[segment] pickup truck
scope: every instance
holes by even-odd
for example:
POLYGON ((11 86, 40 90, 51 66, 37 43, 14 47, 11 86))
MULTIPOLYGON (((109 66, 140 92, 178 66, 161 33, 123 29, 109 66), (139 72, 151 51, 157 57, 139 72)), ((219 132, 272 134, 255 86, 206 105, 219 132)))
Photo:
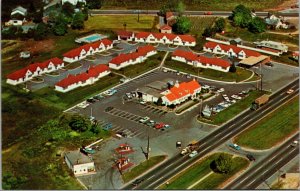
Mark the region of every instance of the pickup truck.
POLYGON ((146 123, 150 118, 146 116, 146 117, 141 118, 139 121, 141 123, 146 123))

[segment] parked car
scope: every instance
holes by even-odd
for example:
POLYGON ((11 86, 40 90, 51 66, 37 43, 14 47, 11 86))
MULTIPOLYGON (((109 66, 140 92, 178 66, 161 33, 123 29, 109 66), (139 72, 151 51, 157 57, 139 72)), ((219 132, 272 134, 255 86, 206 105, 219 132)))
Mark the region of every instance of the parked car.
POLYGON ((147 122, 146 125, 150 127, 153 127, 155 125, 155 121, 151 120, 147 122))
POLYGON ((87 102, 91 103, 95 103, 97 101, 94 99, 90 98, 86 100, 87 102))
POLYGON ((125 138, 127 137, 127 134, 125 132, 121 131, 116 133, 116 135, 119 137, 120 136, 120 137, 124 137, 125 138), (118 135, 119 135, 119 136, 118 135))
POLYGON ((189 157, 191 158, 197 155, 199 153, 195 150, 193 151, 189 154, 189 157))
POLYGON ((150 118, 146 116, 146 117, 141 118, 139 121, 141 123, 146 123, 150 118))
POLYGON ((164 69, 163 72, 167 73, 169 71, 166 69, 164 69))
POLYGON ((298 143, 298 141, 292 141, 294 142, 290 145, 293 147, 296 147, 298 143))
POLYGON ((139 178, 141 179, 137 179, 134 181, 132 183, 133 186, 136 186, 145 180, 143 179, 139 178))
POLYGON ((99 101, 102 100, 104 97, 102 95, 97 95, 92 98, 99 101))
POLYGON ((146 102, 142 100, 142 101, 139 102, 140 104, 145 105, 146 103, 146 102))
POLYGON ((155 128, 158 129, 162 129, 163 128, 165 124, 163 123, 159 123, 155 125, 155 128))
POLYGON ((273 67, 275 65, 273 64, 269 62, 270 63, 266 63, 265 65, 271 67, 273 67))
POLYGON ((108 112, 112 110, 114 108, 112 107, 107 107, 105 110, 105 112, 108 112))
POLYGON ((164 127, 164 129, 168 129, 172 127, 171 126, 167 124, 165 124, 164 127))
POLYGON ((111 129, 112 128, 112 124, 110 123, 108 123, 104 125, 103 130, 106 130, 107 131, 111 129))
POLYGON ((83 102, 77 105, 77 106, 81 108, 85 108, 89 106, 89 104, 85 102, 83 102))
POLYGON ((202 89, 209 89, 211 87, 209 85, 206 85, 202 86, 202 89))
POLYGON ((210 11, 206 12, 205 11, 204 15, 210 15, 214 14, 210 11))
POLYGON ((89 154, 94 154, 95 152, 95 150, 91 148, 84 148, 84 151, 89 154))
POLYGON ((221 88, 216 91, 219 93, 221 93, 225 91, 225 89, 223 88, 221 88))
POLYGON ((241 100, 242 98, 241 97, 234 94, 235 95, 233 95, 230 97, 238 100, 241 100))
POLYGON ((130 99, 132 98, 131 93, 126 93, 127 98, 130 99))
POLYGON ((189 79, 191 78, 191 75, 189 74, 188 73, 186 77, 189 79))
POLYGON ((256 160, 254 156, 250 154, 247 154, 246 157, 247 157, 249 161, 255 161, 256 160))
POLYGON ((241 150, 240 146, 239 146, 236 144, 230 144, 228 145, 236 150, 241 150))
POLYGON ((292 89, 290 89, 285 93, 290 94, 294 92, 294 90, 292 89))

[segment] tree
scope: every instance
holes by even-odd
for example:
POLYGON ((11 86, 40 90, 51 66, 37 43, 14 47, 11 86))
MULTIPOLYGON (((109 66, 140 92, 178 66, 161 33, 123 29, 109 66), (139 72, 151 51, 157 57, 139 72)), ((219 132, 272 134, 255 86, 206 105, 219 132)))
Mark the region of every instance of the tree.
POLYGON ((235 73, 236 71, 236 67, 234 63, 232 63, 229 69, 229 72, 235 73))
POLYGON ((186 7, 185 6, 183 2, 181 1, 180 1, 177 6, 176 9, 177 13, 178 11, 178 16, 181 17, 182 16, 184 12, 186 7))
POLYGON ((44 23, 39 23, 37 26, 35 31, 34 32, 34 40, 40 40, 44 39, 47 35, 48 33, 48 29, 46 24, 44 23))
POLYGON ((100 128, 99 124, 96 123, 91 126, 91 130, 90 131, 95 134, 99 134, 101 130, 101 126, 100 128))
POLYGON ((202 35, 204 37, 211 37, 215 34, 214 31, 215 29, 211 27, 207 27, 207 29, 206 27, 202 35))
POLYGON ((233 20, 236 26, 239 26, 244 28, 247 27, 250 22, 252 18, 251 16, 251 12, 250 9, 249 9, 242 5, 238 5, 238 7, 237 5, 233 11, 232 10, 233 14, 232 12, 232 17, 231 17, 233 20))
POLYGON ((72 115, 71 122, 70 120, 69 125, 71 128, 73 130, 81 132, 85 132, 89 128, 89 124, 88 120, 83 117, 79 115, 74 115, 73 117, 72 115))
POLYGON ((70 4, 72 3, 66 2, 65 2, 62 7, 62 13, 63 13, 68 17, 72 17, 74 13, 74 7, 75 9, 74 5, 70 4))
POLYGON ((256 33, 260 33, 265 31, 266 29, 266 25, 265 21, 261 18, 257 17, 254 17, 249 24, 248 29, 251 32, 256 33))
POLYGON ((37 12, 33 13, 33 22, 36 23, 41 23, 42 22, 43 14, 43 9, 41 9, 37 12))
POLYGON ((215 161, 216 169, 218 172, 227 174, 228 173, 231 171, 232 163, 232 159, 230 155, 224 154, 220 154, 218 158, 215 161))
POLYGON ((162 98, 160 97, 159 97, 156 104, 159 106, 161 106, 163 102, 162 98))
POLYGON ((71 25, 73 29, 83 29, 84 27, 84 19, 85 17, 83 13, 79 12, 75 14, 73 18, 73 20, 71 25))
POLYGON ((181 16, 183 17, 179 17, 176 19, 176 23, 172 26, 172 28, 174 31, 175 32, 179 34, 183 34, 188 33, 191 27, 192 26, 190 21, 188 17, 185 17, 181 16))
POLYGON ((89 9, 100 9, 102 6, 102 0, 87 0, 87 5, 89 9))
POLYGON ((66 17, 62 14, 58 14, 60 15, 57 15, 55 19, 55 23, 53 27, 53 31, 55 35, 61 36, 66 34, 67 32, 68 27, 67 24, 68 23, 66 17))
POLYGON ((215 28, 216 32, 222 32, 224 30, 225 26, 225 19, 223 18, 218 18, 215 23, 215 28))
POLYGON ((159 16, 165 17, 166 15, 167 10, 167 6, 165 5, 163 5, 160 9, 158 13, 159 16))

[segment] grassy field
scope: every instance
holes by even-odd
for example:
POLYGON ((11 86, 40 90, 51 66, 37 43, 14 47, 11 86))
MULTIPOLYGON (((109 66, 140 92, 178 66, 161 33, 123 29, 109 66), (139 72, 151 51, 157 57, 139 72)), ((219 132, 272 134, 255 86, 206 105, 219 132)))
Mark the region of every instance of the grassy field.
POLYGON ((157 54, 150 57, 142 63, 141 63, 123 68, 119 70, 112 70, 118 73, 122 74, 128 77, 132 78, 146 72, 151 70, 159 66, 163 58, 166 53, 164 52, 158 52, 157 54))
POLYGON ((145 161, 139 164, 133 168, 129 171, 123 174, 122 177, 125 183, 128 182, 133 179, 140 175, 144 172, 145 172, 152 167, 162 162, 166 157, 165 155, 160 155, 158 156, 150 157, 148 161, 145 161))
MULTIPOLYGON (((269 8, 273 8, 279 5, 285 1, 281 0, 262 0, 258 1, 244 0, 222 0, 224 1, 216 0, 183 0, 187 10, 198 10, 196 11, 205 10, 214 10, 231 11, 236 5, 242 4, 251 9, 259 10, 263 10, 269 8)), ((160 9, 160 7, 166 3, 165 1, 155 0, 151 0, 147 1, 139 0, 134 1, 130 0, 104 0, 102 9, 145 9, 143 10, 150 9, 160 9)), ((172 4, 176 5, 178 1, 168 1, 172 4)))
MULTIPOLYGON (((221 153, 215 153, 201 160, 190 167, 186 170, 177 175, 169 181, 169 185, 168 186, 164 184, 159 188, 162 189, 186 189, 193 184, 206 175, 211 172, 213 173, 206 178, 198 184, 197 184, 191 189, 217 189, 217 187, 238 172, 243 169, 247 167, 249 163, 247 159, 239 157, 234 157, 233 159, 232 166, 232 170, 227 174, 221 174, 217 173, 213 172, 212 170, 210 166, 212 162, 216 159, 217 159, 220 154, 221 153)), ((224 153, 228 156, 229 154, 224 153)))
POLYGON ((79 62, 73 62, 75 63, 70 63, 65 66, 64 69, 70 70, 78 68, 82 66, 83 65, 79 62))
POLYGON ((288 136, 292 133, 298 130, 299 124, 299 97, 297 97, 292 100, 264 118, 253 126, 248 129, 240 134, 235 140, 236 143, 243 146, 248 147, 255 149, 266 149, 270 148, 279 142, 284 140, 288 136))
POLYGON ((248 70, 244 69, 240 67, 237 67, 237 71, 235 73, 227 72, 223 72, 210 69, 197 68, 178 61, 170 60, 170 57, 166 59, 165 66, 170 68, 195 75, 198 75, 198 69, 199 71, 199 76, 202 77, 215 80, 233 82, 239 82, 249 78, 252 74, 252 72, 248 70))
POLYGON ((89 17, 89 20, 85 22, 85 30, 109 29, 124 29, 124 28, 123 24, 126 23, 126 28, 127 30, 138 29, 142 29, 140 30, 146 29, 150 29, 157 23, 154 23, 156 17, 152 16, 148 16, 140 15, 140 19, 139 23, 138 20, 137 16, 133 15, 124 16, 114 15, 102 16, 104 15, 96 16, 89 17))
POLYGON ((190 20, 192 24, 192 26, 189 33, 193 35, 199 35, 201 36, 205 29, 206 28, 212 26, 215 21, 218 18, 216 17, 189 17, 190 20))
POLYGON ((294 45, 298 45, 299 43, 299 39, 298 35, 291 36, 279 34, 263 32, 264 33, 257 34, 249 32, 248 29, 245 28, 245 29, 237 27, 232 26, 231 21, 230 22, 227 18, 226 22, 225 33, 223 36, 224 36, 232 38, 236 38, 238 37, 245 41, 249 41, 251 42, 271 39, 274 41, 276 41, 284 43, 289 43, 294 45))
POLYGON ((206 120, 202 117, 200 121, 217 125, 220 125, 231 119, 246 109, 250 107, 251 103, 257 98, 266 93, 266 92, 255 91, 251 91, 248 96, 243 99, 239 101, 238 101, 229 107, 222 111, 211 117, 210 121, 206 120))

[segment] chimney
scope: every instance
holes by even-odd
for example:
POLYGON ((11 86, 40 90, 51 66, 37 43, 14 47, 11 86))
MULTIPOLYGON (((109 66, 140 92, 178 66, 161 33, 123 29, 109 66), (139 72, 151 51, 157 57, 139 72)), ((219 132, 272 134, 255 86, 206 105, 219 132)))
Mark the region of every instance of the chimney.
POLYGON ((178 88, 179 87, 179 83, 177 79, 174 86, 178 88))

